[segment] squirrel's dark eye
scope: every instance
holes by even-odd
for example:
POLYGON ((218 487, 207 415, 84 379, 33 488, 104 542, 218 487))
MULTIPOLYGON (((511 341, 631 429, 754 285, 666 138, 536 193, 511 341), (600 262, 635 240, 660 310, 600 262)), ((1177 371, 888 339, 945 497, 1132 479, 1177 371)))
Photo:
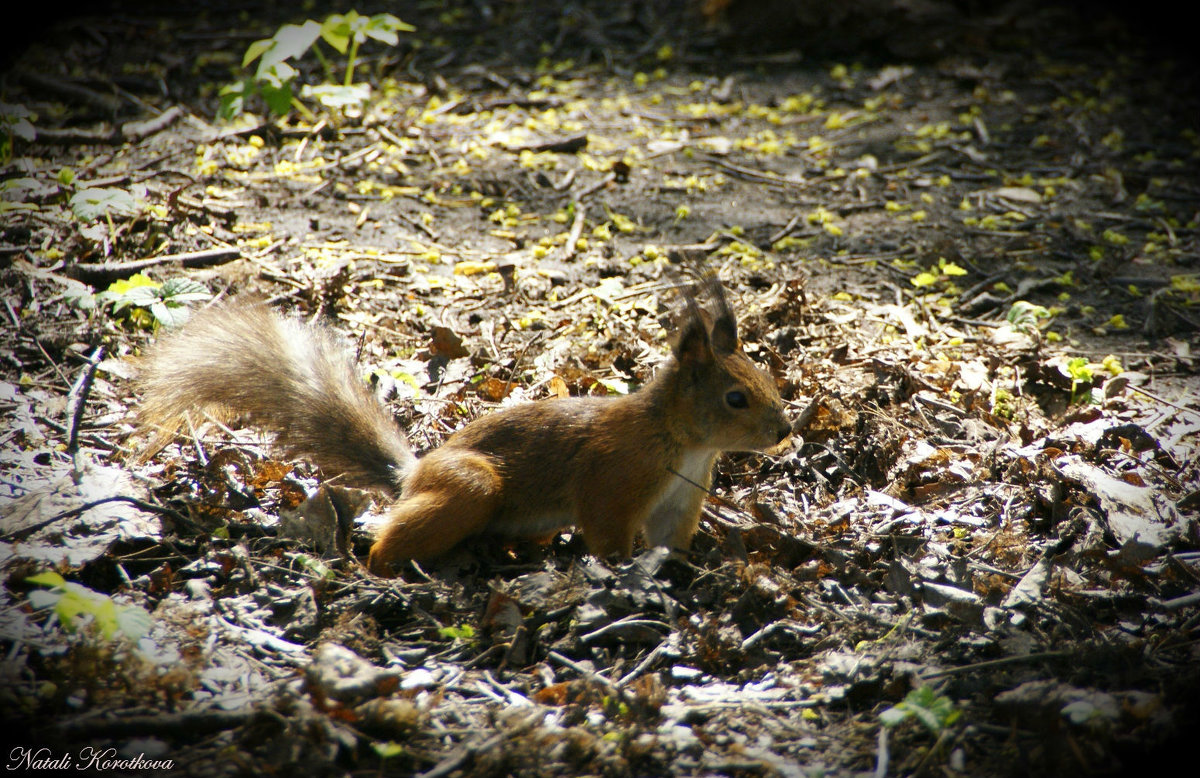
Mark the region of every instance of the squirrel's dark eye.
POLYGON ((725 401, 731 408, 738 409, 744 409, 748 407, 748 401, 746 396, 743 392, 736 390, 728 392, 725 396, 725 401))

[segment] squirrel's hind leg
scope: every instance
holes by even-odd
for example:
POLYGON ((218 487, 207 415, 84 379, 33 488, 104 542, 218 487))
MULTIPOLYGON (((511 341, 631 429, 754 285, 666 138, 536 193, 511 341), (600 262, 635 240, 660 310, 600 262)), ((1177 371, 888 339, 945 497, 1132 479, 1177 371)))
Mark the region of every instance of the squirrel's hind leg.
POLYGON ((465 539, 482 532, 493 518, 501 502, 501 479, 490 459, 483 455, 449 449, 438 449, 422 459, 404 483, 402 498, 391 508, 388 523, 380 532, 371 548, 367 567, 373 574, 387 577, 394 576, 393 565, 410 559, 425 560, 444 554, 465 539))

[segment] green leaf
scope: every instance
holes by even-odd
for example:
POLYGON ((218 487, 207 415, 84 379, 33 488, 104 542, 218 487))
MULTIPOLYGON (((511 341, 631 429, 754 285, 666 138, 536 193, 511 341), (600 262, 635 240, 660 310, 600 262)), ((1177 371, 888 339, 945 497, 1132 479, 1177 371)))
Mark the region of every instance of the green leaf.
POLYGON ((932 686, 925 685, 910 691, 902 702, 882 712, 879 717, 882 725, 886 727, 894 727, 909 717, 914 717, 934 734, 939 734, 959 717, 960 713, 955 709, 952 701, 946 696, 937 696, 932 686))
POLYGON ((127 279, 120 279, 112 284, 104 291, 95 296, 99 302, 111 302, 114 306, 114 312, 118 312, 131 305, 145 305, 159 299, 159 284, 143 274, 139 273, 127 279))
POLYGON ((246 67, 252 62, 276 45, 274 38, 268 38, 255 41, 248 47, 243 59, 242 66, 246 67))
POLYGON ((39 590, 30 591, 29 603, 34 609, 52 608, 64 629, 74 632, 80 625, 80 617, 88 616, 106 639, 112 639, 118 631, 134 640, 138 640, 149 632, 152 622, 150 614, 139 606, 119 606, 109 597, 76 583, 67 581, 52 570, 26 578, 28 582, 51 587, 51 591, 39 590))
MULTIPOLYGON (((321 28, 321 38, 340 54, 345 54, 348 48, 352 32, 350 24, 346 16, 335 14, 327 18, 321 28)), ((357 16, 355 11, 349 12, 357 16)))
POLYGON ((314 98, 323 105, 329 108, 340 108, 363 105, 370 99, 370 84, 360 83, 348 86, 328 85, 305 85, 301 91, 301 96, 314 98))
POLYGON ((319 578, 329 580, 331 580, 336 577, 336 573, 330 567, 320 560, 307 555, 299 555, 297 558, 302 567, 307 569, 319 578))
POLYGON ((159 288, 157 284, 153 286, 139 286, 128 289, 120 298, 130 303, 142 304, 151 302, 160 298, 159 288))
POLYGON ((344 14, 334 14, 327 18, 322 27, 321 38, 341 54, 346 54, 351 39, 360 44, 369 38, 390 45, 396 45, 398 41, 397 31, 411 32, 415 31, 415 27, 402 21, 393 15, 386 13, 365 17, 352 10, 344 14))
POLYGON ((260 88, 265 90, 268 86, 277 88, 288 87, 295 78, 298 73, 295 68, 285 62, 279 62, 266 67, 261 66, 256 74, 256 78, 260 84, 260 88))
POLYGON ((53 587, 61 587, 66 584, 66 580, 59 574, 53 571, 46 571, 26 578, 25 581, 28 583, 53 587))
POLYGON ((307 20, 301 25, 289 24, 281 26, 271 40, 273 45, 264 51, 260 71, 263 66, 270 67, 282 63, 286 60, 294 57, 299 58, 303 56, 321 34, 321 25, 313 20, 307 20))
POLYGON ((80 612, 92 615, 95 624, 105 638, 111 640, 119 630, 118 611, 116 604, 109 598, 86 589, 81 592, 77 591, 69 593, 68 597, 77 596, 80 604, 80 612))
POLYGON ((124 190, 111 188, 87 188, 79 191, 70 197, 69 204, 78 220, 90 222, 104 217, 110 213, 127 216, 133 216, 140 212, 140 206, 132 194, 124 190))
POLYGON ((0 125, 8 136, 14 136, 31 143, 36 137, 36 130, 30 120, 33 116, 32 112, 23 105, 17 104, 0 103, 0 125))
POLYGON ((161 284, 142 273, 137 273, 126 279, 119 279, 111 284, 106 291, 115 294, 124 294, 133 289, 140 288, 148 288, 156 290, 160 288, 161 284))
POLYGON ((395 31, 412 32, 416 30, 416 27, 401 20, 395 16, 389 13, 381 13, 370 17, 365 29, 376 31, 382 30, 389 31, 395 31))
POLYGON ((160 292, 163 298, 169 301, 181 304, 206 301, 212 296, 202 283, 186 277, 176 277, 163 282, 160 292))
POLYGON ((137 274, 127 279, 119 280, 95 297, 99 301, 112 304, 113 314, 118 313, 128 308, 132 308, 128 318, 135 324, 144 328, 152 327, 155 322, 171 328, 181 326, 191 314, 186 304, 208 300, 211 296, 205 287, 200 283, 183 277, 170 279, 162 284, 156 282, 141 274, 137 274))
POLYGON ((389 45, 395 46, 398 42, 398 36, 396 32, 388 30, 377 30, 368 28, 364 30, 365 36, 389 45))
POLYGON ((289 112, 292 106, 293 95, 290 84, 284 84, 280 86, 263 84, 260 91, 270 111, 276 115, 283 116, 289 112))
POLYGON ((917 720, 921 722, 927 729, 936 734, 942 730, 941 718, 936 711, 920 706, 912 706, 909 710, 917 720))
POLYGON ((13 136, 20 138, 27 142, 31 142, 36 139, 37 133, 34 125, 25 119, 19 119, 9 125, 9 129, 13 136))
POLYGON ((1051 315, 1048 309, 1042 306, 1030 303, 1023 300, 1018 300, 1013 303, 1006 316, 1010 328, 1017 332, 1032 334, 1038 327, 1038 322, 1043 319, 1048 319, 1051 315))
POLYGON ((1078 357, 1068 360, 1067 367, 1069 376, 1075 381, 1090 381, 1093 377, 1093 373, 1089 366, 1089 360, 1084 357, 1078 357))
POLYGON ((157 321, 162 325, 170 329, 181 327, 189 319, 190 311, 187 307, 162 301, 158 301, 149 305, 149 310, 157 321))
POLYGON ((1037 318, 1047 318, 1049 314, 1048 310, 1044 307, 1021 300, 1018 300, 1013 303, 1006 317, 1010 323, 1030 317, 1037 318))
POLYGON ((0 122, 11 123, 23 118, 28 118, 34 115, 26 106, 20 104, 0 103, 0 122))
POLYGON ((475 631, 472 626, 465 624, 464 625, 443 627, 439 628, 438 632, 441 637, 451 639, 469 639, 475 636, 475 631))
POLYGON ((389 758, 403 754, 405 751, 404 745, 391 741, 385 743, 373 742, 371 744, 374 751, 383 759, 389 758))
POLYGON ((74 632, 78 627, 80 622, 80 617, 89 612, 90 604, 77 593, 67 590, 60 590, 58 599, 53 606, 56 615, 66 630, 74 632))
POLYGON ((150 632, 153 621, 152 616, 144 608, 137 606, 126 606, 118 609, 116 616, 116 625, 120 632, 135 641, 139 640, 144 637, 150 632))
POLYGON ((119 312, 130 306, 146 307, 160 300, 157 284, 153 286, 139 286, 127 288, 120 292, 110 290, 99 294, 97 298, 104 302, 113 302, 113 313, 119 312))
POLYGON ((406 24, 390 14, 374 14, 363 29, 363 34, 372 39, 393 47, 400 42, 400 37, 396 35, 396 31, 411 32, 416 29, 410 24, 406 24))
POLYGON ((227 121, 237 117, 245 110, 245 99, 247 95, 251 94, 255 91, 251 81, 247 80, 227 85, 220 90, 219 95, 220 101, 218 111, 218 118, 227 121))
POLYGON ((41 186, 37 179, 29 177, 17 177, 4 180, 0 184, 0 193, 6 193, 12 196, 23 196, 23 195, 36 192, 41 186))
POLYGON ((911 715, 909 711, 903 708, 897 706, 893 706, 879 714, 880 721, 883 726, 891 728, 896 726, 904 721, 911 715))

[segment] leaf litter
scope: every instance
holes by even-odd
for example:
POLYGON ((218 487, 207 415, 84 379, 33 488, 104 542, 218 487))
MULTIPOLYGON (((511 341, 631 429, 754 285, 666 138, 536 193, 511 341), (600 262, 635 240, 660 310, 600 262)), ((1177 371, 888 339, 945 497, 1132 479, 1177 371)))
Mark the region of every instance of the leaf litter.
MULTIPOLYGON (((183 27, 181 60, 131 46, 92 52, 66 29, 47 33, 96 82, 117 82, 123 57, 166 79, 175 113, 146 130, 85 132, 94 99, 55 97, 45 79, 20 78, 36 136, 14 123, 22 185, 5 188, 3 435, 4 711, 35 743, 108 745, 170 757, 190 774, 280 770, 301 774, 548 775, 1076 774, 1140 766, 1196 723, 1199 550, 1195 136, 1179 120, 1196 106, 1133 35, 1062 26, 1061 10, 1008 6, 1013 24, 957 19, 988 45, 988 57, 909 50, 865 27, 854 40, 889 51, 891 61, 839 64, 818 45, 790 62, 735 45, 757 22, 744 3, 700 15, 668 3, 573 6, 571 14, 526 2, 473 39, 454 14, 407 16, 423 42, 374 60, 384 78, 361 109, 332 109, 321 124, 259 120, 221 129, 198 82, 229 80, 215 56, 240 51, 246 36, 210 16, 183 27), (139 347, 186 309, 168 294, 254 295, 337 328, 420 451, 490 408, 558 395, 631 391, 662 358, 679 267, 717 267, 730 286, 749 355, 773 371, 798 423, 791 447, 775 456, 724 457, 698 538, 685 556, 647 548, 623 564, 592 560, 569 532, 540 546, 472 547, 390 582, 366 576, 342 551, 361 558, 382 508, 298 462, 278 461, 269 441, 229 420, 199 419, 143 463, 128 381, 139 347), (52 569, 91 592, 95 608, 144 608, 153 618, 147 635, 63 629, 31 579, 52 569), (80 412, 71 413, 71 389, 96 344, 109 348, 80 412), (1004 35, 1020 35, 1055 55, 1024 56, 1004 35), (717 45, 734 47, 725 68, 709 69, 717 45)), ((154 27, 133 16, 88 23, 100 37, 154 27)), ((285 20, 253 18, 253 39, 267 39, 285 20)), ((53 49, 34 46, 24 71, 53 49)))

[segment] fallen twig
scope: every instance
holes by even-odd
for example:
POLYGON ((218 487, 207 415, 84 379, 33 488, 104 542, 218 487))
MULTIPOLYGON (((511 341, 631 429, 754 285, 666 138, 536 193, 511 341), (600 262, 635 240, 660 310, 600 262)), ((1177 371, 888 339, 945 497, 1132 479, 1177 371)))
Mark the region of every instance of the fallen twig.
POLYGON ((178 713, 164 713, 106 716, 102 718, 95 717, 61 723, 54 726, 54 732, 65 740, 82 740, 104 737, 116 737, 121 738, 138 735, 160 735, 191 736, 229 730, 241 726, 256 716, 278 716, 275 712, 247 707, 239 710, 197 710, 178 713))
POLYGON ((573 203, 575 212, 575 217, 564 248, 563 261, 569 260, 574 257, 585 221, 585 208, 581 202, 577 201, 573 203))
POLYGON ((125 502, 146 511, 165 516, 196 531, 202 531, 199 525, 178 511, 137 498, 123 495, 116 495, 98 499, 62 512, 26 527, 4 534, 0 538, 5 541, 22 540, 36 532, 63 519, 81 515, 94 508, 110 502, 125 502))
POLYGON ((165 255, 128 262, 118 263, 78 263, 64 268, 64 273, 70 277, 83 282, 95 285, 109 283, 119 278, 126 277, 151 267, 176 262, 183 267, 204 267, 217 264, 222 264, 242 256, 241 249, 234 247, 227 247, 165 255))
POLYGON ((74 477, 77 483, 82 473, 81 464, 76 456, 78 452, 78 433, 83 413, 93 382, 95 372, 104 354, 105 348, 101 346, 94 350, 79 377, 69 391, 66 410, 69 433, 66 451, 74 460, 74 477))

